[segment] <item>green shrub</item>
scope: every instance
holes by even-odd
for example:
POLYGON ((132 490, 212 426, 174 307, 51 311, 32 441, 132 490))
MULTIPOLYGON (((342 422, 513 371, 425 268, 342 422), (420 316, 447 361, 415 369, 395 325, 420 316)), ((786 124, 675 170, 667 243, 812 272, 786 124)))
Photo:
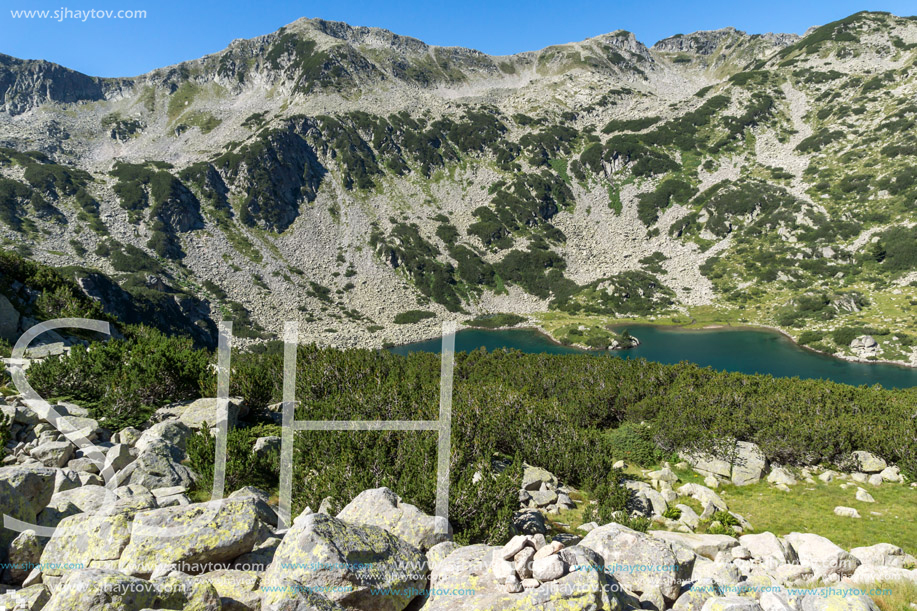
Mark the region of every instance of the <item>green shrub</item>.
POLYGON ((470 320, 465 323, 467 326, 492 329, 502 327, 514 326, 527 320, 525 317, 514 314, 492 314, 490 315, 483 315, 470 320))
POLYGON ((674 506, 670 506, 663 512, 662 517, 673 520, 678 520, 681 516, 683 512, 679 508, 674 506))
POLYGON ((645 467, 656 464, 665 457, 665 453, 659 449, 653 439, 652 430, 647 426, 631 423, 625 423, 620 426, 607 432, 606 437, 611 451, 615 459, 645 467))
POLYGON ((44 397, 67 397, 89 408, 93 416, 105 427, 116 430, 125 426, 139 426, 146 423, 152 411, 171 402, 197 398, 200 380, 208 372, 211 359, 209 352, 194 349, 192 340, 165 336, 161 332, 145 327, 128 327, 122 330, 127 339, 93 343, 90 350, 79 344, 74 346, 69 356, 51 357, 29 368, 28 375, 30 384, 44 397))
POLYGON ((394 318, 393 322, 396 324, 413 324, 427 319, 434 318, 436 315, 432 312, 424 310, 410 310, 397 314, 394 318))
MULTIPOLYGON (((225 474, 225 491, 234 491, 245 486, 253 486, 266 490, 276 489, 279 483, 279 449, 255 454, 252 449, 258 437, 273 436, 281 436, 280 426, 275 425, 260 425, 246 428, 234 428, 229 430, 227 440, 225 474)), ((200 476, 194 487, 201 501, 210 500, 210 493, 212 489, 215 458, 215 438, 207 427, 202 427, 187 440, 186 449, 188 460, 188 466, 200 476)))

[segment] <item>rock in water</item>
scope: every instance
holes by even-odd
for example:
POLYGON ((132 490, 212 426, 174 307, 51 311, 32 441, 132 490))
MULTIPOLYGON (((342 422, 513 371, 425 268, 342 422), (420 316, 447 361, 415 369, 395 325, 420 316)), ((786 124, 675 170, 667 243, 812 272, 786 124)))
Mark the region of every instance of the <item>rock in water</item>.
POLYGON ((325 514, 311 514, 304 517, 300 516, 284 537, 262 579, 263 594, 262 601, 267 609, 278 609, 283 600, 277 586, 290 579, 304 587, 319 586, 326 588, 326 598, 348 608, 385 611, 401 611, 426 585, 427 570, 426 559, 422 551, 383 529, 372 525, 356 526, 325 514))

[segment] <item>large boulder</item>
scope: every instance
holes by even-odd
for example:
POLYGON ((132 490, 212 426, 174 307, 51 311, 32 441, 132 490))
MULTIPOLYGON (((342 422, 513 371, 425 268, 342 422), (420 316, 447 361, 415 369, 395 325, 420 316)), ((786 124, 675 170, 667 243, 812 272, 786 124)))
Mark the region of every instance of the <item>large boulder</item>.
POLYGON ((42 553, 41 560, 45 566, 42 571, 44 575, 57 576, 70 572, 72 567, 116 569, 121 555, 130 540, 131 527, 135 510, 118 508, 107 515, 78 514, 64 518, 57 526, 42 553))
POLYGON ((42 611, 140 611, 153 607, 157 591, 151 583, 125 575, 114 570, 94 569, 71 570, 42 611))
POLYGON ((223 611, 247 611, 251 609, 260 609, 260 577, 257 573, 249 571, 227 570, 219 570, 202 574, 198 577, 198 581, 204 581, 212 585, 217 594, 223 611))
POLYGON ((742 441, 735 442, 723 442, 713 452, 695 451, 681 453, 681 457, 687 462, 698 472, 704 475, 711 475, 731 479, 734 484, 740 486, 757 482, 762 478, 767 468, 767 460, 760 448, 754 443, 742 441))
POLYGON ((326 598, 316 591, 322 587, 315 588, 305 586, 286 578, 263 593, 260 607, 251 607, 252 611, 304 611, 345 611, 345 608, 326 598))
POLYGON ((60 468, 67 464, 74 452, 75 446, 68 441, 48 441, 37 446, 30 451, 31 457, 37 460, 47 467, 60 468))
POLYGON ((42 584, 35 584, 22 589, 8 591, 4 594, 0 595, 0 609, 9 609, 15 611, 39 611, 44 608, 50 598, 51 594, 47 587, 42 584))
POLYGON ((815 589, 805 593, 797 593, 791 597, 795 610, 800 611, 879 611, 879 608, 871 598, 865 595, 853 594, 849 592, 843 592, 844 588, 835 587, 833 592, 828 588, 815 589))
POLYGON ((143 452, 155 442, 163 441, 178 448, 184 452, 187 440, 192 434, 192 430, 186 425, 176 420, 169 420, 155 424, 144 431, 134 445, 135 449, 139 452, 143 452))
POLYGON ((739 541, 727 535, 682 533, 666 531, 649 531, 648 534, 669 543, 674 543, 686 547, 698 555, 714 560, 718 553, 727 551, 739 546, 739 541))
POLYGON ((680 457, 689 464, 697 471, 704 475, 712 475, 727 478, 731 477, 732 466, 728 456, 729 449, 724 449, 715 454, 701 451, 681 452, 680 457))
POLYGON ((908 569, 884 566, 866 565, 860 565, 849 579, 854 583, 866 585, 881 582, 891 582, 908 581, 917 585, 917 569, 908 569))
POLYGON ((262 580, 263 593, 262 602, 269 609, 274 609, 283 602, 276 589, 288 580, 305 587, 322 585, 328 599, 346 607, 384 611, 401 611, 426 583, 427 571, 426 560, 422 551, 396 536, 378 527, 369 525, 357 526, 321 513, 299 516, 283 538, 262 580))
MULTIPOLYGON (((202 398, 193 401, 171 404, 156 411, 155 419, 164 419, 177 418, 179 422, 194 430, 204 427, 211 428, 215 427, 217 423, 217 398, 202 398)), ((230 398, 228 402, 227 421, 230 428, 234 426, 240 416, 244 417, 249 411, 243 399, 239 398, 230 398)))
POLYGON ((440 533, 436 531, 437 518, 424 513, 415 506, 404 502, 390 489, 384 487, 363 491, 338 513, 337 518, 352 524, 377 526, 392 533, 416 547, 426 550, 441 542, 451 539, 450 530, 440 533))
POLYGON ((878 473, 884 470, 888 466, 885 460, 868 451, 854 451, 851 456, 854 469, 864 473, 878 473))
POLYGON ((750 551, 752 557, 765 563, 772 562, 774 567, 785 564, 794 564, 799 561, 792 547, 786 544, 770 531, 758 534, 751 534, 739 536, 739 543, 750 551))
POLYGON ((536 509, 526 509, 514 512, 511 521, 511 530, 514 534, 535 535, 539 534, 543 535, 547 533, 547 527, 545 521, 544 515, 536 509))
POLYGON ((736 596, 729 596, 725 597, 717 597, 706 600, 701 611, 762 611, 761 606, 752 598, 748 598, 736 596))
POLYGON ((178 571, 173 571, 167 576, 152 580, 156 593, 156 607, 160 609, 170 609, 186 611, 220 611, 224 609, 219 595, 213 585, 206 581, 197 579, 178 571))
POLYGON ((812 568, 816 579, 822 579, 832 577, 838 578, 852 575, 861 562, 856 558, 823 536, 809 533, 799 533, 793 532, 786 536, 785 540, 792 546, 798 557, 801 564, 812 568))
POLYGON ((139 512, 133 522, 130 541, 120 558, 119 568, 126 573, 137 576, 150 576, 157 568, 178 565, 183 572, 194 573, 203 572, 208 565, 229 561, 244 553, 251 551, 258 537, 261 526, 255 500, 248 497, 227 499, 181 506, 175 506, 139 512))
POLYGON ((138 484, 150 490, 160 488, 179 486, 190 487, 196 479, 196 474, 181 463, 184 457, 184 452, 177 446, 160 439, 151 441, 144 446, 136 460, 119 472, 116 486, 121 484, 129 476, 127 480, 132 484, 138 484))
POLYGON ((737 486, 742 486, 758 482, 763 476, 767 468, 767 460, 763 452, 755 443, 740 441, 737 442, 733 458, 731 479, 733 484, 737 486))
POLYGON ((857 558, 863 565, 872 566, 884 566, 898 568, 914 567, 917 566, 917 560, 914 556, 905 553, 902 548, 886 543, 880 543, 871 546, 852 548, 849 553, 857 558))
POLYGON ((74 505, 83 513, 96 513, 115 504, 119 498, 115 492, 99 485, 89 485, 75 488, 54 494, 47 506, 58 510, 70 503, 74 505))
POLYGON ((22 583, 31 571, 33 567, 38 565, 44 545, 44 540, 38 537, 34 530, 25 530, 17 535, 10 545, 9 550, 9 578, 15 583, 22 583))
POLYGON ((667 600, 673 601, 678 597, 680 586, 677 576, 676 557, 669 547, 661 540, 614 523, 610 523, 590 531, 581 542, 581 546, 595 551, 604 561, 605 567, 617 581, 630 590, 639 594, 657 587, 667 600), (639 570, 646 566, 659 567, 669 567, 670 570, 639 570))
POLYGON ((529 465, 525 465, 522 480, 522 488, 528 490, 538 490, 545 484, 552 488, 558 486, 558 481, 555 475, 542 468, 529 465))
MULTIPOLYGON (((54 492, 56 469, 37 466, 21 466, 19 467, 0 467, 0 510, 2 514, 29 524, 36 524, 38 514, 50 501, 54 492)), ((7 561, 7 548, 18 533, 8 528, 1 528, 0 533, 0 561, 7 561)))
POLYGON ((603 560, 594 551, 578 546, 562 549, 558 555, 568 570, 562 577, 536 588, 527 588, 517 593, 508 593, 504 581, 498 581, 490 567, 496 554, 502 554, 502 548, 483 545, 473 545, 457 549, 435 566, 430 579, 431 595, 422 607, 424 611, 503 611, 527 609, 537 609, 541 611, 557 611, 616 610, 622 608, 612 592, 616 585, 610 582, 602 570, 603 560))

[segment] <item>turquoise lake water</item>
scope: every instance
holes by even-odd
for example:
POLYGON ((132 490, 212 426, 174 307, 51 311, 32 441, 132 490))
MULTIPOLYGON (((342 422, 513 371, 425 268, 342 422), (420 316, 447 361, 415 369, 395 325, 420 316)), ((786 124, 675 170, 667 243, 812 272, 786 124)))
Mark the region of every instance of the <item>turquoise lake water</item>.
MULTIPOLYGON (((751 330, 686 330, 662 327, 632 326, 626 328, 642 342, 638 348, 621 351, 604 351, 588 353, 615 358, 640 358, 663 363, 691 362, 723 371, 768 374, 778 377, 792 377, 826 379, 853 385, 881 385, 887 388, 917 387, 917 369, 884 364, 854 363, 815 353, 800 347, 779 333, 751 330)), ((456 351, 470 351, 482 347, 490 351, 505 348, 530 353, 567 354, 588 352, 559 345, 532 329, 490 330, 460 330, 456 336, 456 351)), ((406 354, 416 351, 439 352, 441 341, 437 339, 389 348, 393 353, 406 354)))

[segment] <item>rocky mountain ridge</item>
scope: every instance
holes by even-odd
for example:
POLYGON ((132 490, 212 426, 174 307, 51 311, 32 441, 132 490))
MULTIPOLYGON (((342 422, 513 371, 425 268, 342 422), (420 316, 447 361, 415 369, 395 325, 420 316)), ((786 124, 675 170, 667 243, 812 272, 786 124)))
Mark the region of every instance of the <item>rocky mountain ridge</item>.
POLYGON ((305 18, 264 37, 234 41, 222 52, 132 78, 94 79, 45 63, 3 60, 0 123, 0 222, 4 243, 46 264, 95 267, 127 283, 146 272, 214 304, 214 316, 249 317, 253 336, 279 333, 278 320, 300 319, 307 340, 324 344, 374 346, 435 335, 438 317, 521 313, 562 341, 605 347, 614 337, 607 325, 624 321, 702 321, 777 326, 813 348, 849 357, 917 363, 913 234, 913 185, 906 161, 915 152, 907 134, 914 122, 916 21, 880 13, 860 13, 800 36, 749 35, 731 28, 671 37, 648 48, 624 31, 501 58, 466 49, 437 47, 381 30, 305 18), (883 352, 861 357, 850 345, 861 336, 874 337, 883 352))

